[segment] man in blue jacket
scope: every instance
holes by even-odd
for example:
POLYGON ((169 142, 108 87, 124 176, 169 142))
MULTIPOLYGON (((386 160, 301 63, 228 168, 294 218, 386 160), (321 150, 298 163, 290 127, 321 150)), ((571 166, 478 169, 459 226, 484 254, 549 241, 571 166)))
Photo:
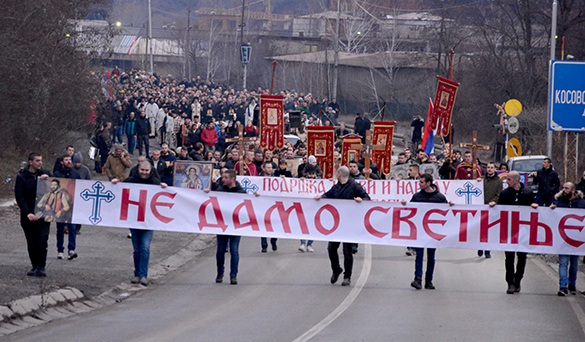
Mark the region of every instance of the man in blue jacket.
MULTIPOLYGON (((569 294, 569 292, 574 295, 576 294, 576 284, 579 256, 577 255, 559 255, 559 287, 558 296, 565 296, 569 294)), ((583 198, 583 192, 576 190, 576 184, 569 182, 563 184, 563 189, 553 197, 554 199, 550 208, 554 209, 558 207, 565 208, 585 208, 585 201, 583 198)))

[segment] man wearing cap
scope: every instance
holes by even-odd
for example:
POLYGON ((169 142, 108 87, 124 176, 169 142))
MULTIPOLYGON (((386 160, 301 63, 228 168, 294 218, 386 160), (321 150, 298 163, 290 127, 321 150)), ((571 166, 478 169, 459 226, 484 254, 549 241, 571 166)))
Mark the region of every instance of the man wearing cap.
MULTIPOLYGON (((315 196, 315 200, 319 200, 323 198, 348 199, 352 199, 359 203, 363 200, 370 200, 370 198, 362 186, 357 183, 350 176, 348 166, 341 166, 336 173, 338 182, 328 191, 322 195, 315 196)), ((328 242, 328 253, 333 273, 330 280, 331 284, 335 284, 343 271, 339 264, 339 257, 337 251, 342 242, 328 242)), ((353 243, 349 243, 343 242, 344 267, 345 267, 344 279, 341 286, 350 286, 353 264, 353 256, 352 251, 353 243)))
POLYGON ((315 170, 316 174, 319 179, 323 176, 323 173, 319 166, 315 156, 311 155, 310 155, 306 163, 299 165, 298 170, 298 175, 301 179, 302 178, 306 177, 306 169, 310 164, 315 170))
POLYGON ((73 163, 72 169, 80 175, 81 179, 86 180, 91 180, 91 177, 89 168, 82 164, 83 160, 82 156, 80 152, 78 152, 73 155, 72 159, 72 163, 73 163))

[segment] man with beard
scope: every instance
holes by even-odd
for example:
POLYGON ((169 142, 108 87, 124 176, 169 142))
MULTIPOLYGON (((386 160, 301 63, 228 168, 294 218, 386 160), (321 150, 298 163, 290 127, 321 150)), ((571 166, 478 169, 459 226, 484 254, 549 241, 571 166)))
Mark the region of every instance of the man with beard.
MULTIPOLYGON (((496 171, 496 167, 494 162, 488 162, 486 169, 486 173, 484 177, 484 204, 488 204, 492 202, 497 203, 503 188, 503 183, 496 171)), ((491 258, 491 253, 488 249, 485 252, 485 258, 491 258)), ((478 256, 480 257, 484 254, 484 250, 478 250, 478 256)), ((478 181, 482 180, 478 177, 478 181)))
MULTIPOLYGON (((579 255, 559 255, 559 287, 558 296, 566 296, 570 293, 576 296, 576 284, 578 267, 579 255)), ((583 198, 583 192, 576 190, 575 184, 567 181, 563 186, 562 190, 554 196, 554 200, 550 208, 554 209, 558 207, 565 208, 585 208, 585 201, 583 198)))
MULTIPOLYGON (((63 217, 59 218, 61 222, 56 222, 57 232, 57 239, 58 259, 63 259, 64 246, 63 245, 65 231, 68 230, 68 259, 71 260, 77 258, 76 245, 77 225, 71 223, 71 208, 67 209, 65 207, 65 202, 63 202, 63 217), (67 224, 67 229, 65 228, 67 224)), ((54 173, 54 177, 70 179, 81 179, 80 175, 72 169, 72 158, 68 155, 64 155, 61 162, 62 167, 54 173)), ((65 189, 61 189, 64 193, 63 198, 69 197, 69 207, 72 204, 71 195, 69 195, 65 189)))
POLYGON ((20 210, 20 220, 27 242, 27 248, 32 267, 26 276, 46 277, 45 269, 47 252, 50 223, 36 217, 34 213, 37 183, 37 179, 45 180, 50 176, 49 172, 42 169, 42 156, 36 153, 31 153, 28 157, 28 166, 20 171, 16 178, 15 187, 15 198, 20 210))

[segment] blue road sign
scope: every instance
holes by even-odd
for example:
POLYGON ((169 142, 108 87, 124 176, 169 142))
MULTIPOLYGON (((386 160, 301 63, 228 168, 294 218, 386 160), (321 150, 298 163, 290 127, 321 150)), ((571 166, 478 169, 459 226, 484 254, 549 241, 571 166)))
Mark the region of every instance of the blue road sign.
POLYGON ((549 102, 549 115, 548 120, 549 126, 549 130, 556 131, 562 131, 585 132, 585 62, 579 61, 552 61, 550 69, 549 102))

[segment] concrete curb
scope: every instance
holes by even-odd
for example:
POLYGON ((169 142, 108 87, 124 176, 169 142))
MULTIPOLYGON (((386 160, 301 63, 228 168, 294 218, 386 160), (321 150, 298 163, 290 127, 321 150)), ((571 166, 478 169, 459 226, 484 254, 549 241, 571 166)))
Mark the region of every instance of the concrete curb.
MULTIPOLYGON (((0 305, 0 337, 58 319, 95 310, 121 302, 138 292, 145 290, 147 287, 132 284, 128 282, 122 282, 111 289, 93 298, 88 298, 78 289, 71 287, 65 287, 58 290, 16 300, 5 306, 0 305)), ((149 267, 150 280, 157 280, 182 266, 199 255, 215 241, 215 235, 200 234, 197 238, 174 254, 149 267)))

